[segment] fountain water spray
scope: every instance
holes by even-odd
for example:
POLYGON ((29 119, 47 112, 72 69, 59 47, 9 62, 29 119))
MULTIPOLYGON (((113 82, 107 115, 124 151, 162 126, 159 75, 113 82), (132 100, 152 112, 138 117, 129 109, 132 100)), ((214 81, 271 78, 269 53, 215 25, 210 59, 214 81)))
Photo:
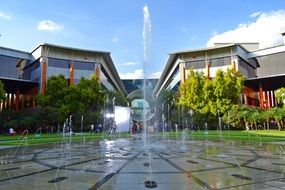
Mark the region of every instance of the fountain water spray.
MULTIPOLYGON (((146 71, 147 67, 149 46, 151 41, 151 24, 149 11, 147 6, 146 4, 143 8, 143 12, 144 20, 142 36, 143 38, 143 77, 144 75, 143 82, 143 97, 145 101, 147 99, 146 90, 147 92, 146 85, 146 80, 147 76, 146 71)), ((156 181, 152 181, 152 169, 151 165, 152 165, 151 153, 149 149, 148 140, 148 135, 147 137, 148 130, 147 121, 148 115, 147 117, 148 111, 145 105, 143 108, 143 118, 144 134, 144 138, 143 136, 144 142, 144 146, 147 153, 149 166, 149 179, 145 182, 145 186, 148 188, 153 188, 157 187, 156 181)))

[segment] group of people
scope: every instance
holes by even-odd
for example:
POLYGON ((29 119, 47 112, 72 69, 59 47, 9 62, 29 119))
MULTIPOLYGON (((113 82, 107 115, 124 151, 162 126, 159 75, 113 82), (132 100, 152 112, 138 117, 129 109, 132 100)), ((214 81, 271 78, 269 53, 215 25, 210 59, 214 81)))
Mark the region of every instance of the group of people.
MULTIPOLYGON (((116 133, 117 129, 117 126, 115 121, 111 121, 113 122, 109 122, 104 125, 104 129, 110 133, 116 133)), ((90 125, 90 132, 93 133, 93 132, 97 133, 101 133, 103 130, 103 125, 100 123, 99 122, 96 126, 93 124, 90 125)))
POLYGON ((142 128, 141 124, 135 121, 133 121, 131 127, 132 134, 136 134, 141 133, 143 128, 142 128))

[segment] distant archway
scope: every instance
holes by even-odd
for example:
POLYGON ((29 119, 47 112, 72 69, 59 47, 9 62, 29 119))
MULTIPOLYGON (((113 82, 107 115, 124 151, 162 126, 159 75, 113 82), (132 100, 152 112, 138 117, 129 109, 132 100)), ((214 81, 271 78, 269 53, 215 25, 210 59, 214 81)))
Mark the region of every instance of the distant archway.
POLYGON ((141 88, 130 93, 127 97, 130 100, 131 104, 131 118, 136 121, 142 121, 146 120, 147 121, 151 119, 154 115, 154 106, 155 100, 152 94, 152 91, 143 91, 141 88))

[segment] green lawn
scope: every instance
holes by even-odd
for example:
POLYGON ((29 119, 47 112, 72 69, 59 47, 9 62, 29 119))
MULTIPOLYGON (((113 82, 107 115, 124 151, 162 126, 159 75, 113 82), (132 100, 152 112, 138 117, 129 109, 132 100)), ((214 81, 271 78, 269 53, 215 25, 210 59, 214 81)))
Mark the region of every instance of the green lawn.
MULTIPOLYGON (((43 144, 52 143, 56 142, 69 141, 69 134, 64 137, 59 134, 55 133, 53 134, 42 134, 39 136, 33 135, 35 134, 30 134, 27 136, 27 140, 28 144, 32 145, 33 144, 43 144)), ((94 140, 100 141, 98 140, 102 140, 105 138, 115 138, 120 137, 120 138, 124 137, 129 137, 129 133, 122 133, 118 134, 115 136, 109 136, 105 133, 85 133, 81 134, 71 135, 72 142, 77 142, 81 141, 82 142, 84 138, 86 142, 87 141, 94 140)), ((18 135, 14 136, 5 136, 1 135, 0 138, 0 146, 17 145, 26 143, 26 141, 23 136, 18 135)))
MULTIPOLYGON (((211 130, 213 131, 208 131, 208 134, 203 131, 199 131, 191 132, 187 133, 187 138, 190 139, 202 139, 207 140, 205 139, 212 140, 233 140, 237 141, 254 142, 274 142, 285 141, 285 131, 276 131, 272 130, 268 131, 267 130, 253 131, 248 132, 244 131, 221 131, 211 130)), ((168 134, 174 138, 177 136, 176 132, 172 132, 168 134)), ((180 132, 177 134, 183 136, 182 132, 180 132)))
MULTIPOLYGON (((195 131, 188 132, 186 138, 189 140, 201 139, 202 140, 220 140, 225 141, 230 140, 248 142, 274 142, 285 141, 285 131, 266 130, 250 131, 249 132, 243 131, 218 131, 214 130, 207 133, 203 131, 195 131)), ((70 136, 61 137, 63 136, 59 134, 41 134, 40 137, 30 133, 27 137, 27 141, 29 145, 36 144, 44 144, 57 142, 68 141, 70 136)), ((77 142, 81 141, 82 142, 84 138, 85 141, 96 140, 101 140, 107 138, 130 137, 129 133, 124 132, 116 135, 117 136, 109 136, 105 133, 87 133, 72 135, 72 142, 77 142)), ((0 138, 0 146, 14 145, 25 144, 26 142, 20 135, 12 136, 5 136, 1 135, 0 138)), ((183 132, 167 132, 166 135, 170 138, 176 138, 181 139, 183 135, 183 132)), ((162 133, 158 134, 162 136, 162 133)))

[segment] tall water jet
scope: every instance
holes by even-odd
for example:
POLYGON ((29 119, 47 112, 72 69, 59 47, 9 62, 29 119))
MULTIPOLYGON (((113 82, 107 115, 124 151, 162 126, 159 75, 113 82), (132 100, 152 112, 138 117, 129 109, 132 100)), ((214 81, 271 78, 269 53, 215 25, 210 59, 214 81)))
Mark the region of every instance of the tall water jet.
MULTIPOLYGON (((146 90, 146 82, 147 74, 146 72, 148 60, 148 54, 151 38, 151 24, 149 11, 147 6, 146 4, 143 8, 143 19, 144 17, 143 24, 143 30, 142 34, 143 42, 143 85, 142 90, 143 88, 143 99, 145 100, 147 99, 146 90)), ((147 115, 147 111, 145 105, 143 108, 143 117, 144 135, 144 146, 146 146, 146 142, 147 138, 146 133, 147 135, 147 120, 146 122, 147 115)))
MULTIPOLYGON (((146 72, 148 60, 150 41, 151 43, 151 24, 149 11, 147 6, 146 4, 143 8, 143 15, 144 19, 143 26, 143 30, 142 34, 143 40, 143 87, 143 98, 146 102, 147 98, 147 88, 146 86, 147 72, 146 72)), ((149 129, 148 128, 147 120, 150 119, 148 114, 150 114, 149 111, 151 110, 147 110, 146 106, 144 106, 143 109, 143 117, 144 135, 143 140, 144 138, 144 144, 145 150, 147 153, 148 158, 147 162, 149 166, 149 178, 145 183, 145 187, 148 188, 153 188, 157 187, 156 181, 152 181, 152 161, 151 154, 149 146, 148 138, 147 134, 149 129)))

